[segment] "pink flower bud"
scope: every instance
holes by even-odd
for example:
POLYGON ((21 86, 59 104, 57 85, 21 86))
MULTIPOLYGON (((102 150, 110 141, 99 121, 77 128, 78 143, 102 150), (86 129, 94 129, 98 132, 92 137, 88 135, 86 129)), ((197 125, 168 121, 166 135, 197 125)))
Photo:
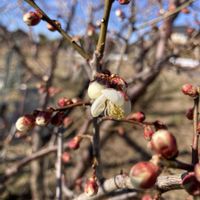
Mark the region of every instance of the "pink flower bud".
POLYGON ((181 89, 184 94, 192 97, 196 97, 198 94, 198 92, 197 87, 196 87, 191 84, 186 84, 182 86, 182 89, 181 89))
POLYGON ((37 115, 36 116, 35 121, 36 125, 41 126, 46 126, 49 122, 51 119, 52 112, 48 111, 39 111, 37 115))
POLYGON ((63 97, 59 99, 57 103, 60 108, 61 106, 61 108, 71 104, 73 104, 72 100, 68 98, 64 97, 63 97))
POLYGON ((79 148, 81 140, 82 140, 82 137, 80 136, 75 136, 75 137, 71 139, 68 143, 68 147, 71 149, 75 150, 79 148))
POLYGON ((23 16, 23 20, 28 26, 32 26, 37 25, 40 21, 41 18, 40 17, 37 13, 37 12, 30 11, 30 12, 25 13, 23 16))
MULTIPOLYGON (((53 32, 57 30, 58 29, 54 26, 48 23, 47 25, 47 29, 53 32)), ((59 21, 55 20, 53 20, 56 25, 60 28, 61 28, 61 25, 59 21)))
POLYGON ((194 172, 191 172, 189 173, 183 178, 182 183, 183 186, 186 191, 190 194, 194 196, 200 195, 200 184, 196 178, 194 172))
POLYGON ((196 179, 200 182, 200 163, 197 163, 194 168, 194 171, 196 179))
POLYGON ((63 163, 68 163, 71 159, 71 157, 69 153, 68 152, 64 152, 62 155, 62 159, 63 163))
POLYGON ((186 119, 193 120, 193 116, 194 108, 189 108, 186 113, 185 116, 188 118, 186 119))
POLYGON ((114 74, 111 74, 109 78, 108 79, 108 85, 112 88, 114 88, 118 90, 125 91, 126 91, 126 90, 128 86, 124 79, 118 75, 114 74))
POLYGON ((136 164, 131 168, 129 176, 130 176, 131 182, 134 187, 140 189, 146 189, 150 188, 155 184, 160 171, 159 167, 150 162, 140 162, 136 164))
POLYGON ((118 0, 121 5, 124 5, 129 3, 131 1, 129 0, 118 0))
POLYGON ((145 119, 145 114, 142 112, 135 112, 137 113, 133 113, 128 116, 127 119, 132 120, 138 121, 139 122, 143 122, 145 119))
POLYGON ((141 200, 153 200, 153 199, 150 194, 146 194, 142 196, 141 200))
POLYGON ((84 190, 85 193, 90 197, 96 195, 98 191, 98 186, 96 181, 94 177, 91 178, 90 177, 86 183, 84 190))
POLYGON ((35 123, 35 119, 34 116, 28 114, 26 115, 25 115, 19 118, 16 122, 16 129, 20 132, 25 133, 33 128, 35 123))
POLYGON ((157 131, 153 134, 151 141, 150 140, 152 150, 153 150, 158 154, 159 154, 165 158, 168 159, 175 157, 178 153, 177 145, 175 137, 169 132, 167 130, 161 129, 157 131))
POLYGON ((145 140, 150 141, 152 137, 152 136, 154 133, 154 131, 151 126, 147 125, 145 125, 144 128, 144 136, 145 140))

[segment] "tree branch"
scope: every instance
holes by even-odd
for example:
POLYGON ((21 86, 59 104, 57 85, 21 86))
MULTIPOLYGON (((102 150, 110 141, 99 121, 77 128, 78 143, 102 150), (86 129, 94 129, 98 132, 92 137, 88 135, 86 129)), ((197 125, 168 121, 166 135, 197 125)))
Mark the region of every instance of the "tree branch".
POLYGON ((90 60, 91 58, 91 56, 87 53, 84 51, 84 49, 77 44, 70 35, 69 35, 59 26, 51 19, 50 19, 44 11, 32 0, 23 0, 25 1, 31 6, 36 9, 43 15, 42 20, 43 20, 47 22, 53 26, 64 38, 65 40, 66 38, 67 43, 73 46, 73 47, 81 56, 87 60, 90 60))

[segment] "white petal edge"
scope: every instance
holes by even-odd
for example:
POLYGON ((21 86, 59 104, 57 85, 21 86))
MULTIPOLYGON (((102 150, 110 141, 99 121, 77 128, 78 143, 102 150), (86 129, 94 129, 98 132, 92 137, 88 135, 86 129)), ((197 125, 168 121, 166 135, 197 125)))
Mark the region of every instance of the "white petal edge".
POLYGON ((102 95, 98 97, 93 103, 91 107, 91 115, 94 117, 98 117, 105 109, 106 103, 105 105, 106 99, 104 95, 102 95))
POLYGON ((102 85, 95 81, 91 83, 90 84, 88 88, 88 94, 89 98, 94 99, 98 98, 101 94, 101 92, 104 88, 105 90, 105 86, 102 85))
POLYGON ((102 90, 102 94, 109 100, 113 103, 119 106, 122 106, 123 105, 125 100, 124 97, 121 92, 114 90, 116 89, 109 88, 107 89, 102 90))

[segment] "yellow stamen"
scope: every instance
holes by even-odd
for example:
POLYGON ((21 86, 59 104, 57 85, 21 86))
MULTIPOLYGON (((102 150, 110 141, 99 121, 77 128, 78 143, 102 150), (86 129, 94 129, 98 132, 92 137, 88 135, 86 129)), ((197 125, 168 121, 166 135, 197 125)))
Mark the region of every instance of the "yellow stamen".
POLYGON ((110 101, 107 102, 106 112, 107 110, 107 115, 115 119, 119 120, 123 118, 124 118, 125 114, 123 108, 114 104, 110 101))

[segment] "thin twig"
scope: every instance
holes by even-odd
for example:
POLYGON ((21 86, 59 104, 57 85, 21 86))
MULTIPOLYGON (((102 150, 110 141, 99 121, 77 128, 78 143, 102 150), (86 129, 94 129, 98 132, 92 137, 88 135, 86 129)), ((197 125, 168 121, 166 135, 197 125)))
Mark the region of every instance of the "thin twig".
POLYGON ((197 131, 198 118, 199 102, 199 97, 198 95, 195 99, 194 97, 194 104, 193 119, 193 130, 194 128, 193 135, 192 150, 192 164, 194 165, 199 162, 198 151, 198 147, 199 135, 197 131))
POLYGON ((58 130, 57 139, 57 154, 56 171, 56 178, 57 182, 56 189, 56 200, 62 200, 62 159, 63 143, 63 130, 60 128, 59 132, 58 130))
POLYGON ((92 143, 93 149, 93 154, 94 166, 96 173, 96 175, 99 181, 101 182, 102 178, 103 178, 102 173, 101 163, 100 150, 100 138, 99 125, 98 118, 93 118, 93 145, 92 143))
POLYGON ((180 6, 178 7, 173 11, 169 11, 165 13, 165 14, 161 16, 146 22, 145 22, 137 27, 136 30, 140 30, 146 28, 147 26, 151 26, 154 25, 159 22, 163 20, 167 19, 171 16, 177 13, 183 9, 183 8, 187 7, 196 0, 189 0, 187 1, 180 6))
POLYGON ((64 38, 65 40, 66 38, 67 43, 73 46, 73 47, 81 56, 87 60, 90 60, 91 58, 91 56, 87 53, 85 52, 83 48, 78 45, 73 39, 71 36, 70 36, 59 26, 51 19, 48 16, 33 0, 23 0, 25 1, 34 8, 36 9, 43 15, 42 20, 46 21, 47 22, 53 26, 64 38))

